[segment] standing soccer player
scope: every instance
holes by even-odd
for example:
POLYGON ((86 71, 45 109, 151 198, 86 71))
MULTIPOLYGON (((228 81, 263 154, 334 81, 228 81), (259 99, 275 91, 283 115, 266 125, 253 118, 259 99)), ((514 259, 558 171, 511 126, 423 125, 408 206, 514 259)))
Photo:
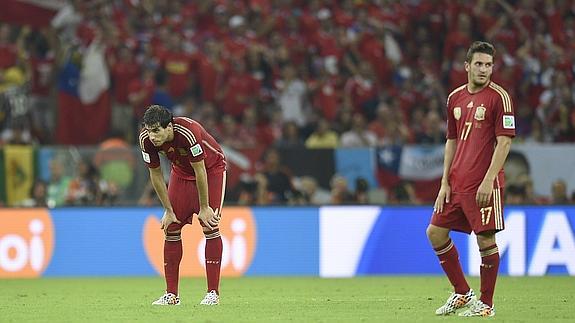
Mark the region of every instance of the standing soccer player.
POLYGON ((468 74, 468 82, 451 92, 447 100, 447 123, 448 129, 445 151, 443 176, 430 224, 427 229, 427 234, 443 269, 455 289, 444 305, 436 310, 436 315, 449 315, 464 307, 469 307, 459 316, 494 316, 493 297, 500 259, 495 237, 495 233, 504 229, 503 216, 503 190, 504 180, 503 165, 510 149, 512 139, 515 135, 515 124, 511 98, 503 88, 490 80, 492 74, 495 51, 494 47, 489 43, 477 41, 472 44, 467 53, 465 68, 468 74), (449 235, 451 229, 467 233, 475 232, 482 261, 480 268, 481 296, 477 298, 465 279, 459 260, 458 252, 449 235))
POLYGON ((166 285, 166 293, 151 304, 154 305, 180 305, 180 300, 178 295, 179 267, 182 256, 181 228, 186 224, 191 224, 194 216, 197 215, 206 239, 205 254, 205 261, 207 284, 207 294, 200 303, 204 305, 217 305, 219 301, 220 266, 222 254, 222 242, 218 228, 224 196, 226 177, 226 162, 222 148, 208 132, 196 121, 183 117, 173 117, 170 111, 160 105, 153 105, 148 107, 143 117, 143 127, 139 136, 139 141, 142 151, 143 158, 149 169, 151 182, 165 210, 161 222, 161 229, 165 232, 164 253, 164 266, 166 285), (166 188, 160 165, 159 153, 163 154, 172 162, 169 184, 166 188))

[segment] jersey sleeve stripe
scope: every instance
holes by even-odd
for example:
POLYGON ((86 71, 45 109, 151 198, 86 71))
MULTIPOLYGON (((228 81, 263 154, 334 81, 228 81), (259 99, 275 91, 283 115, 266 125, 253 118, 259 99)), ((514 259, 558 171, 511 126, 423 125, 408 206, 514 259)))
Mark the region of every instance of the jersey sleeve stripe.
POLYGON ((497 92, 501 97, 503 102, 504 112, 507 113, 512 113, 511 100, 507 92, 500 86, 494 83, 490 83, 490 88, 491 88, 497 92))
POLYGON ((183 120, 184 120, 191 124, 192 123, 192 119, 187 117, 178 117, 181 118, 183 120))
POLYGON ((139 138, 139 143, 142 151, 144 151, 145 150, 144 141, 147 137, 148 139, 148 134, 146 130, 144 130, 140 133, 139 138))
POLYGON ((460 91, 466 87, 466 84, 463 85, 453 90, 448 96, 447 101, 447 105, 449 102, 449 98, 450 100, 451 96, 460 91))
POLYGON ((499 89, 502 94, 503 92, 503 95, 506 99, 508 103, 508 111, 505 112, 512 112, 512 103, 509 95, 507 91, 497 84, 494 84, 495 87, 499 89))
POLYGON ((182 135, 187 139, 190 144, 190 146, 194 145, 196 142, 195 136, 193 135, 192 131, 180 125, 177 124, 174 126, 174 130, 182 135))

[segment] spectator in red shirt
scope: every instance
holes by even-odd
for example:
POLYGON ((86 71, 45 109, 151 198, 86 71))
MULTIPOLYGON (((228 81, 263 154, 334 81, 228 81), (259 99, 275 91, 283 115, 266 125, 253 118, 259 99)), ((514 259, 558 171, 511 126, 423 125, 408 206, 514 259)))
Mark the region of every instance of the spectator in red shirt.
POLYGON ((130 85, 133 80, 138 78, 140 73, 140 67, 134 57, 132 50, 126 46, 120 46, 117 57, 112 56, 110 64, 111 66, 111 76, 113 88, 114 100, 112 107, 112 130, 120 134, 120 132, 127 141, 134 142, 132 138, 136 132, 132 122, 125 122, 134 118, 134 112, 129 100, 130 90, 130 85))
POLYGON ((131 106, 132 112, 132 122, 134 129, 137 127, 145 111, 146 107, 152 104, 152 97, 156 87, 155 80, 155 69, 151 66, 145 66, 141 72, 141 76, 139 78, 135 78, 131 80, 128 86, 128 100, 131 106))
POLYGON ((215 102, 218 88, 223 82, 224 73, 227 66, 226 62, 222 57, 222 44, 212 39, 205 41, 203 52, 198 52, 196 56, 198 78, 200 90, 200 97, 203 102, 215 102))
POLYGON ((229 147, 230 148, 237 149, 254 148, 256 145, 256 138, 250 134, 248 129, 247 129, 237 122, 235 118, 230 115, 223 115, 222 120, 219 133, 220 133, 220 137, 218 139, 221 144, 229 147))
POLYGON ((467 14, 462 12, 457 16, 457 20, 456 25, 449 29, 450 30, 446 36, 444 44, 443 53, 443 58, 445 63, 451 62, 454 58, 455 49, 459 47, 463 47, 467 48, 471 41, 472 25, 472 21, 471 17, 467 14))
POLYGON ((259 91, 259 82, 250 75, 247 71, 244 59, 234 59, 231 63, 232 69, 229 74, 225 77, 226 81, 218 94, 218 97, 221 101, 221 108, 225 114, 230 114, 238 119, 241 116, 244 110, 251 106, 252 100, 257 94, 259 91))
POLYGON ((378 93, 377 84, 371 64, 367 62, 361 62, 358 69, 358 73, 351 78, 348 79, 344 89, 344 97, 346 105, 352 106, 355 113, 360 113, 365 114, 367 110, 371 109, 374 110, 378 100, 378 93))
POLYGON ((188 53, 184 51, 182 44, 183 40, 180 34, 176 32, 172 32, 168 39, 168 48, 162 58, 162 65, 167 73, 167 87, 170 95, 177 100, 182 99, 185 94, 190 90, 190 77, 192 69, 192 56, 188 53))
POLYGON ((0 70, 3 70, 9 67, 13 66, 17 64, 17 47, 14 43, 10 38, 11 34, 11 26, 7 24, 0 23, 0 70))
POLYGON ((341 90, 338 83, 339 79, 338 75, 329 75, 324 67, 320 71, 320 75, 317 80, 313 80, 308 83, 308 87, 310 91, 312 104, 315 110, 319 111, 321 115, 329 121, 334 121, 342 103, 342 99, 341 90))

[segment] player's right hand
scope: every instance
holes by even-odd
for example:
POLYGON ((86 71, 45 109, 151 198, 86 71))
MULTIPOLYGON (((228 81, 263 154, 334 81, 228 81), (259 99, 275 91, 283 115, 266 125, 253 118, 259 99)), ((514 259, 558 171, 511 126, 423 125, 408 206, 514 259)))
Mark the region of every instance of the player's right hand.
POLYGON ((441 213, 443 210, 444 204, 450 202, 451 189, 449 184, 442 184, 435 202, 434 207, 434 212, 437 213, 441 213))
POLYGON ((170 224, 175 223, 182 223, 176 217, 175 213, 170 209, 166 209, 161 220, 161 229, 165 231, 167 233, 168 228, 170 224))

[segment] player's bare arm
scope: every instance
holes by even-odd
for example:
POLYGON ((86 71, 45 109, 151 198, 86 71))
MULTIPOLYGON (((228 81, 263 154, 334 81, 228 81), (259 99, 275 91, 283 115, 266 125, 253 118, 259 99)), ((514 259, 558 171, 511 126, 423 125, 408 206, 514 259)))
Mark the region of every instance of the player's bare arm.
POLYGON ((191 163, 195 173, 196 179, 196 184, 197 188, 200 207, 199 213, 197 216, 200 221, 209 229, 211 230, 218 226, 219 220, 219 210, 217 209, 214 211, 209 205, 209 198, 208 187, 207 174, 205 166, 204 160, 199 161, 191 163))
POLYGON ((456 139, 447 139, 445 147, 444 161, 443 174, 441 182, 441 186, 437 197, 434 206, 434 212, 441 213, 443 210, 444 203, 450 203, 451 189, 449 182, 449 174, 452 162, 455 154, 456 146, 456 139))
POLYGON ((176 217, 173 210, 172 206, 169 200, 166 186, 164 181, 162 172, 160 166, 156 168, 149 168, 150 180, 165 210, 163 216, 161 220, 161 230, 167 231, 169 225, 173 223, 181 223, 176 217))
POLYGON ((491 198, 493 188, 493 184, 497 175, 503 166, 511 147, 512 138, 508 136, 497 136, 497 142, 491 161, 490 165, 483 180, 480 185, 476 194, 476 200, 479 207, 487 207, 491 198))

